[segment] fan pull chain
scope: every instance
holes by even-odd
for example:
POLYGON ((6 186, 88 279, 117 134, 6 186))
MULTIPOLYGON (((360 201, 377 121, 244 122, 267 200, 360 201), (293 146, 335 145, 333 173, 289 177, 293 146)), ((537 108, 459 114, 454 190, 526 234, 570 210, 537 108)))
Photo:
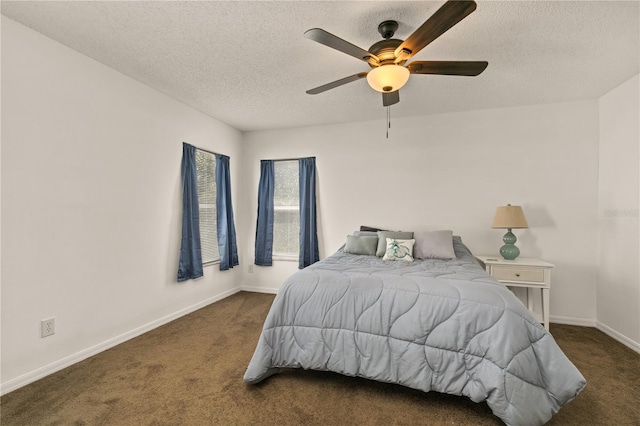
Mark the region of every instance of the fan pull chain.
POLYGON ((390 119, 390 106, 387 106, 387 122, 386 137, 388 140, 389 136, 389 130, 391 126, 390 119))

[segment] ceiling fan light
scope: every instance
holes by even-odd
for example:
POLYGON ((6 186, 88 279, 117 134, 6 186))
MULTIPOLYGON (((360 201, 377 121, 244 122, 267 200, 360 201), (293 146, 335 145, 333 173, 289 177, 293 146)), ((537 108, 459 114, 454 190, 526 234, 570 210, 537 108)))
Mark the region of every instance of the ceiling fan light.
POLYGON ((387 65, 383 65, 373 69, 367 74, 367 81, 371 88, 382 93, 395 91, 398 90, 405 85, 409 78, 410 74, 409 70, 403 66, 392 64, 387 65))

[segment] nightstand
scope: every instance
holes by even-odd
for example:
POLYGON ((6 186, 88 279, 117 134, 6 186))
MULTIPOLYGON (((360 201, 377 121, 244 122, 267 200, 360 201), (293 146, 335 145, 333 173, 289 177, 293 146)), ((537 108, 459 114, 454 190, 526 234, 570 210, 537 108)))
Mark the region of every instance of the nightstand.
POLYGON ((521 258, 519 257, 514 260, 506 260, 499 256, 475 256, 485 264, 487 273, 500 282, 509 287, 523 287, 527 289, 527 307, 544 326, 549 331, 549 301, 550 279, 551 270, 555 265, 535 258, 521 258), (541 291, 542 312, 541 318, 533 309, 533 299, 537 290, 541 291))

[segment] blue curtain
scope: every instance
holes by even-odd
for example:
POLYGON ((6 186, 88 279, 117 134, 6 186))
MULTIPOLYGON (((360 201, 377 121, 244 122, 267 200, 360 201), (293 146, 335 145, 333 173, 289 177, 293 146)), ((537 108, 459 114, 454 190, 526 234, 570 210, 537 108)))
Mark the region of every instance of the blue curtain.
POLYGON ((256 229, 255 256, 255 264, 263 266, 272 266, 273 237, 274 209, 274 181, 275 177, 273 160, 261 160, 261 171, 258 192, 258 215, 256 229))
POLYGON ((200 238, 198 194, 196 164, 196 157, 195 159, 196 148, 183 142, 183 151, 181 171, 183 202, 182 227, 182 234, 179 264, 177 278, 178 282, 203 276, 203 269, 200 238))
POLYGON ((300 211, 300 221, 299 242, 300 246, 299 259, 299 270, 319 261, 319 255, 317 233, 316 200, 316 174, 315 157, 299 159, 300 211))
POLYGON ((221 154, 215 154, 216 162, 216 199, 217 221, 217 234, 220 258, 220 270, 227 270, 239 264, 238 260, 235 228, 231 194, 230 174, 229 157, 221 154))

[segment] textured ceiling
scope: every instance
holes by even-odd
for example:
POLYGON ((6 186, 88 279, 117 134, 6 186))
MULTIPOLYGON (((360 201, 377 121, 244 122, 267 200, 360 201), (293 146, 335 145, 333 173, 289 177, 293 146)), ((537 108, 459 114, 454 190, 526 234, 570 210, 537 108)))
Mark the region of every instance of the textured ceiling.
MULTIPOLYGON (((368 69, 367 64, 305 38, 303 32, 318 26, 365 49, 381 38, 376 27, 382 20, 395 19, 401 24, 395 38, 406 38, 445 2, 404 2, 330 1, 326 2, 166 1, 43 1, 1 1, 2 14, 242 131, 381 119, 387 116, 379 95, 362 80, 314 96, 306 94, 306 90, 368 69)), ((413 60, 487 60, 490 66, 478 77, 413 75, 400 93, 401 102, 390 109, 393 117, 418 115, 597 98, 639 72, 640 1, 486 1, 478 0, 477 10, 416 55, 413 60)))

